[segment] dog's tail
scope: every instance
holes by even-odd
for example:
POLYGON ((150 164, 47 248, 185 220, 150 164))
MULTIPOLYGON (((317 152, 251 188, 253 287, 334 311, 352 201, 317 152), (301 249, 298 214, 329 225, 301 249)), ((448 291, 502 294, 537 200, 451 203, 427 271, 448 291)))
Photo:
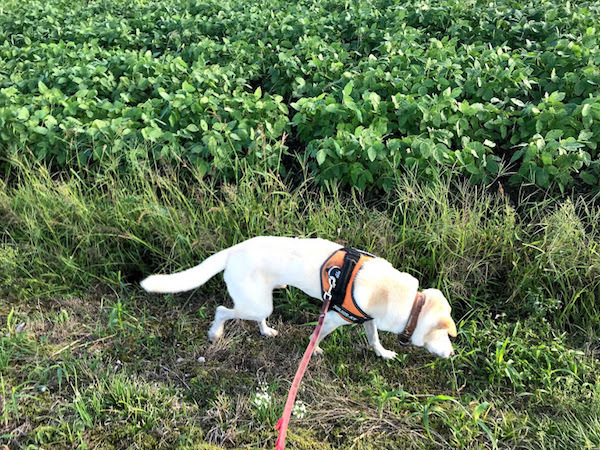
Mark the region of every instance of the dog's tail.
POLYGON ((225 269, 230 248, 226 249, 211 256, 198 265, 194 267, 178 273, 163 275, 152 275, 143 280, 140 284, 146 291, 160 293, 175 293, 187 291, 198 287, 202 285, 215 275, 225 269))

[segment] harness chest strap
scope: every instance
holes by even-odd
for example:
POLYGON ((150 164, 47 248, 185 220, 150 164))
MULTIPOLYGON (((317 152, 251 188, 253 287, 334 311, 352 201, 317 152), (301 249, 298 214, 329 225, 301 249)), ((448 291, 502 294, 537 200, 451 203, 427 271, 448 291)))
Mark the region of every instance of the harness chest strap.
POLYGON ((321 283, 322 293, 332 292, 330 308, 335 311, 343 318, 349 322, 358 323, 362 323, 373 318, 367 314, 356 304, 353 294, 354 281, 356 276, 364 263, 375 258, 373 255, 351 248, 342 248, 331 255, 324 263, 321 268, 321 283), (337 280, 335 287, 331 291, 330 278, 333 278, 337 280))

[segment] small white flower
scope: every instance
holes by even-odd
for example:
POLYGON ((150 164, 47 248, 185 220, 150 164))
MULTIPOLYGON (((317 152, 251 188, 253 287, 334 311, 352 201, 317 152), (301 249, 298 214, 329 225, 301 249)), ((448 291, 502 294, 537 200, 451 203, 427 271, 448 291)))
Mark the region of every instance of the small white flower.
POLYGON ((202 363, 206 362, 206 360, 204 356, 203 358, 202 356, 200 357, 196 360, 200 363, 202 363))
POLYGON ((264 408, 269 406, 271 402, 271 398, 269 394, 266 392, 257 392, 254 397, 253 400, 254 405, 258 407, 259 408, 264 408))
POLYGON ((305 417, 306 413, 306 406, 302 401, 298 400, 297 400, 294 405, 292 409, 292 415, 297 418, 299 419, 303 419, 305 417))

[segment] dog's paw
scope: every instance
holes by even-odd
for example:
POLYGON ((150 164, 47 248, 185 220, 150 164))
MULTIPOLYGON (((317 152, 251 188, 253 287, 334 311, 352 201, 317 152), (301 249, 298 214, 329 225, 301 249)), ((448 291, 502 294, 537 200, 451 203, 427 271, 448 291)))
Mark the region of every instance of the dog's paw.
POLYGON ((396 358, 397 354, 396 352, 384 349, 380 349, 382 350, 376 351, 377 355, 383 358, 383 359, 390 360, 396 358))
POLYGON ((322 356, 323 354, 323 349, 318 346, 316 346, 313 352, 313 355, 322 356))
POLYGON ((272 338, 277 336, 278 335, 278 331, 270 327, 262 327, 261 329, 261 333, 263 336, 270 337, 272 338))
POLYGON ((223 334, 223 330, 213 330, 211 327, 208 332, 208 337, 210 341, 214 343, 217 340, 221 338, 223 334))

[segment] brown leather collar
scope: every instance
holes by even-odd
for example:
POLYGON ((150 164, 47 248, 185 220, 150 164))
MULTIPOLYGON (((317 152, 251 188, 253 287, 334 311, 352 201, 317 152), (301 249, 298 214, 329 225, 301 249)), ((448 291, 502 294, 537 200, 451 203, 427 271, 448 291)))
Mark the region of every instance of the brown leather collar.
POLYGON ((425 302, 425 296, 422 292, 417 292, 407 323, 406 327, 402 333, 398 335, 401 345, 409 345, 411 337, 416 327, 419 315, 425 302))

